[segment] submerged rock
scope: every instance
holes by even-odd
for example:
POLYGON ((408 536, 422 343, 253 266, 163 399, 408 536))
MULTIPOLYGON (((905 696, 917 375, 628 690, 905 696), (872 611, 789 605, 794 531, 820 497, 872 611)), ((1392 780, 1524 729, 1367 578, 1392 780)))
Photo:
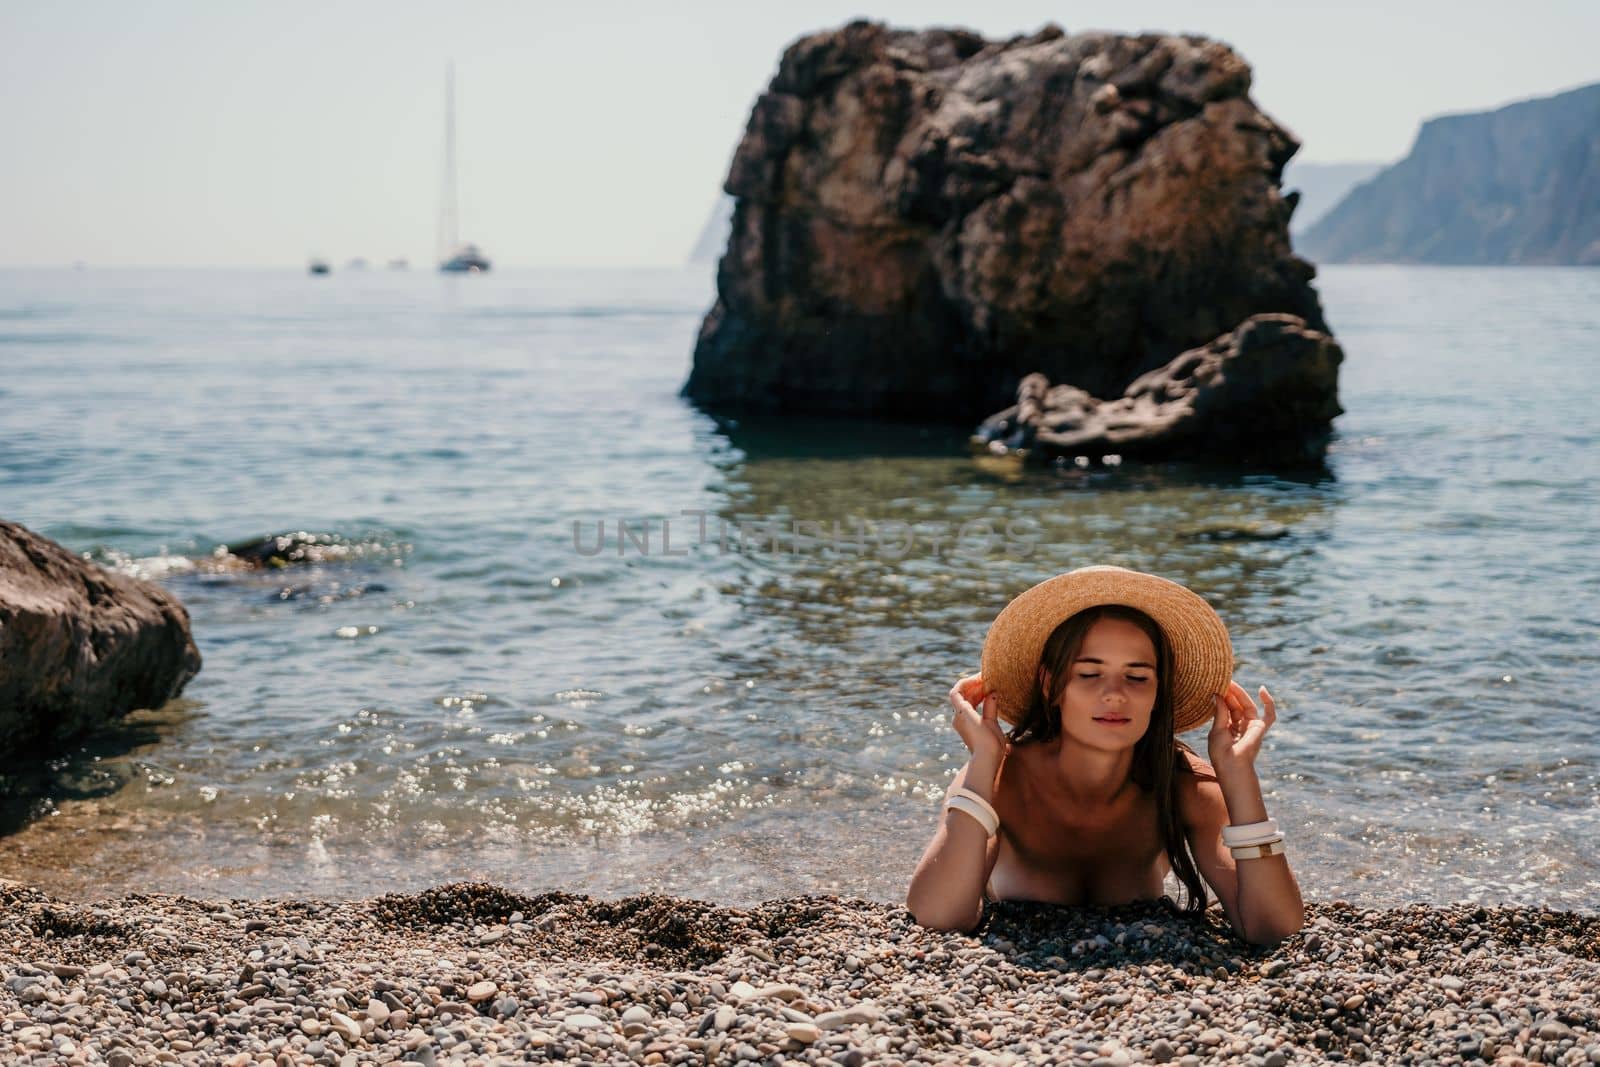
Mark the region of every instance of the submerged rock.
POLYGON ((1142 458, 1222 458, 1288 466, 1317 462, 1323 454, 1333 418, 1342 412, 1337 402, 1337 369, 1344 355, 1332 338, 1291 315, 1256 315, 1235 330, 1138 378, 1116 399, 1100 399, 1073 385, 1052 385, 1043 373, 1030 374, 1020 385, 1016 403, 984 420, 973 441, 991 452, 1017 452, 1032 461, 1109 454, 1142 458))
POLYGON ((56 749, 84 732, 136 709, 158 707, 177 696, 201 668, 201 657, 191 635, 188 612, 170 592, 158 585, 119 574, 82 559, 61 546, 15 523, 0 520, 0 752, 28 748, 56 749))
POLYGON ((362 555, 367 546, 354 544, 337 535, 296 531, 267 536, 226 546, 215 553, 214 560, 227 564, 259 568, 280 568, 298 564, 345 561, 362 555))
MULTIPOLYGON (((1136 380, 1262 313, 1292 314, 1312 332, 1326 332, 1308 263, 1292 254, 1287 227, 1295 199, 1282 195, 1278 179, 1298 143, 1250 101, 1250 67, 1225 44, 1194 36, 1067 34, 1056 27, 998 43, 962 30, 898 31, 868 21, 793 43, 754 109, 724 186, 736 199, 731 236, 718 268, 718 298, 703 322, 684 395, 708 410, 870 415, 974 422, 1009 402, 1031 371, 1101 397, 1116 397, 1136 380)), ((1332 405, 1333 378, 1320 379, 1319 408, 1332 405)))
POLYGON ((1278 522, 1263 521, 1240 525, 1224 522, 1206 523, 1194 528, 1178 531, 1179 537, 1183 540, 1220 543, 1241 542, 1259 542, 1283 539, 1291 535, 1290 528, 1278 522))

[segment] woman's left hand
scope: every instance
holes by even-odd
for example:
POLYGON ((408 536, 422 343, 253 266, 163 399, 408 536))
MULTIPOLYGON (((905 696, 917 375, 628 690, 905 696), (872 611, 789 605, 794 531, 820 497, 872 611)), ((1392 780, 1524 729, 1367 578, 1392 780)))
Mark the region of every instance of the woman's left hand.
POLYGON ((1215 718, 1208 736, 1208 753, 1210 761, 1220 779, 1233 774, 1251 773, 1264 736, 1276 719, 1276 703, 1263 685, 1259 691, 1266 709, 1259 716, 1257 706, 1242 686, 1231 680, 1224 694, 1214 696, 1215 718))

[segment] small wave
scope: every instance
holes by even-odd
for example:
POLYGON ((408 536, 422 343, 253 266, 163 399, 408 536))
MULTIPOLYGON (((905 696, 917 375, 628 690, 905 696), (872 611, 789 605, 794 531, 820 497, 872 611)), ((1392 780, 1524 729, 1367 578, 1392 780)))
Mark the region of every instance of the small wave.
POLYGON ((647 317, 685 317, 702 315, 703 311, 700 307, 686 308, 581 306, 566 308, 524 309, 512 308, 487 308, 475 310, 471 316, 479 318, 512 320, 632 318, 647 317))
POLYGON ((1503 489, 1521 489, 1525 488, 1563 490, 1579 487, 1581 483, 1574 481, 1555 481, 1544 479, 1519 477, 1492 480, 1488 484, 1489 488, 1503 489))
MULTIPOLYGON (((175 554, 164 550, 152 556, 138 556, 103 544, 83 553, 83 557, 131 577, 158 580, 178 575, 244 576, 302 565, 358 563, 373 560, 402 559, 412 551, 411 544, 382 538, 348 539, 341 535, 298 532, 220 546, 206 554, 198 547, 195 555, 175 554)), ((269 594, 273 600, 309 600, 322 604, 388 590, 386 585, 376 582, 346 584, 334 581, 274 585, 269 594)), ((135 536, 154 536, 152 531, 112 527, 81 527, 70 539, 106 539, 135 536)))
POLYGON ((380 627, 373 625, 360 626, 348 625, 337 628, 334 632, 334 636, 343 640, 355 639, 367 636, 372 636, 380 633, 380 627))
MULTIPOLYGON (((22 484, 29 484, 31 480, 45 481, 69 462, 70 457, 62 453, 53 454, 41 451, 31 456, 20 451, 16 454, 8 455, 0 465, 0 472, 12 477, 22 484)), ((0 388, 0 397, 5 397, 6 391, 0 388)))
POLYGON ((351 539, 339 534, 293 531, 220 546, 213 550, 207 565, 212 569, 225 570, 285 567, 300 564, 355 562, 380 557, 402 557, 411 551, 411 544, 377 538, 351 539))
POLYGON ((449 694, 435 698, 434 703, 445 708, 455 708, 470 712, 475 706, 509 706, 509 702, 486 692, 470 691, 458 694, 449 694))
POLYGON ((302 601, 309 604, 325 606, 338 601, 361 598, 372 592, 386 592, 388 587, 382 583, 362 583, 347 585, 335 581, 327 583, 304 583, 278 587, 269 594, 269 599, 275 602, 290 601, 302 601))
POLYGON ((0 307, 0 321, 31 321, 47 318, 58 315, 68 310, 67 305, 57 304, 26 304, 21 306, 11 307, 0 307))
POLYGON ((133 344, 140 339, 117 335, 70 331, 57 332, 12 332, 0 333, 0 346, 10 345, 17 346, 35 345, 46 346, 68 346, 88 344, 119 345, 133 344))
POLYGON ((164 554, 146 557, 135 557, 115 549, 101 548, 84 553, 84 557, 117 572, 136 579, 157 581, 179 574, 192 573, 197 569, 195 561, 187 556, 164 554))

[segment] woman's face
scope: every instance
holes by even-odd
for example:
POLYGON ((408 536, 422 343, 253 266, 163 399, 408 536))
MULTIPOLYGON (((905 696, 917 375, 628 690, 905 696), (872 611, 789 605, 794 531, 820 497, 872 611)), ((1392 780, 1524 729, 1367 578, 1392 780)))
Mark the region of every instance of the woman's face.
POLYGON ((1156 654, 1150 638, 1136 624, 1120 619, 1102 618, 1089 629, 1074 662, 1069 665, 1070 675, 1061 703, 1062 733, 1088 747, 1116 750, 1133 747, 1148 729, 1157 693, 1156 654))

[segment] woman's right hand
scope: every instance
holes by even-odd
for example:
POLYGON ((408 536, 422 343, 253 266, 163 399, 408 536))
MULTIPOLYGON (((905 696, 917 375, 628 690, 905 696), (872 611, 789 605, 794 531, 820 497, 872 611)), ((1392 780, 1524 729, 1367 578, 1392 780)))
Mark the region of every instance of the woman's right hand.
POLYGON ((950 691, 950 700, 954 710, 954 726, 961 738, 975 758, 990 758, 999 761, 1009 747, 1009 740, 1000 727, 997 702, 983 684, 983 677, 979 674, 961 678, 950 691), (981 713, 975 708, 974 704, 981 704, 983 709, 981 713))

